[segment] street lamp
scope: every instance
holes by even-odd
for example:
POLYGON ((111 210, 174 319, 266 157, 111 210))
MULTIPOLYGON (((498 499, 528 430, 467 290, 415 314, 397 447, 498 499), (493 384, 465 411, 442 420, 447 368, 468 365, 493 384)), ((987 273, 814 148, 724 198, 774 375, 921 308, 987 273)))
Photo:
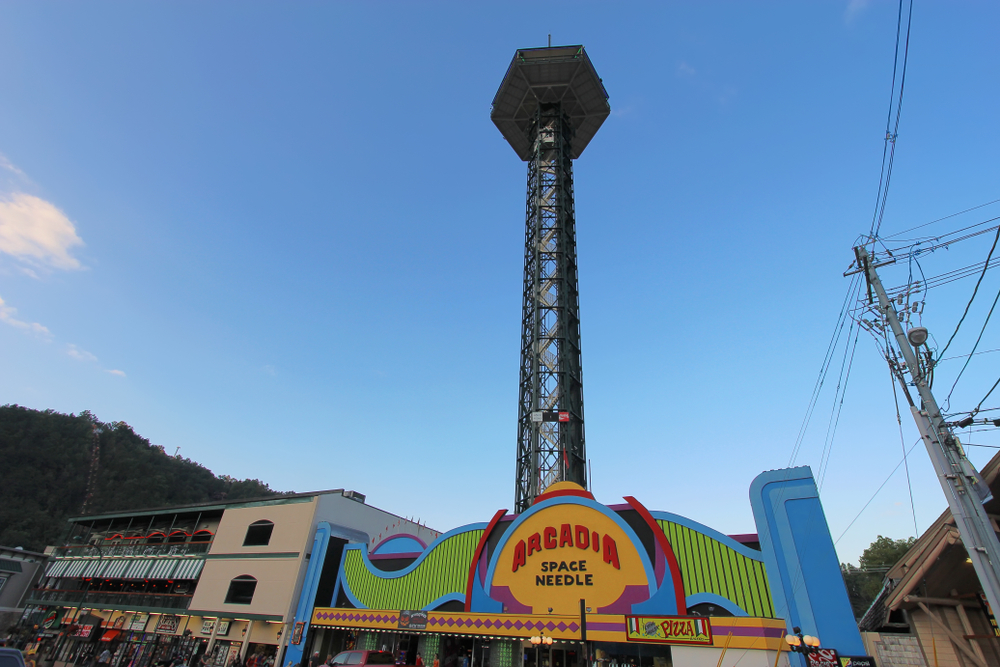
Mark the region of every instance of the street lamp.
POLYGON ((553 638, 542 635, 540 636, 531 636, 528 641, 536 647, 536 667, 541 667, 540 658, 540 645, 552 646, 553 638))
POLYGON ((799 627, 793 627, 793 634, 787 634, 784 639, 789 646, 791 651, 801 653, 808 664, 808 658, 809 654, 819 651, 820 641, 818 637, 807 635, 803 635, 799 627))

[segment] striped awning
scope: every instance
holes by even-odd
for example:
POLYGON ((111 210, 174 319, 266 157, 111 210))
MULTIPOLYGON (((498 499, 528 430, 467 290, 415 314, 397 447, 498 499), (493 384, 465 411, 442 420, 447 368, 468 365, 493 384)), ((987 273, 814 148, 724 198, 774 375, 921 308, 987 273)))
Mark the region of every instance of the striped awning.
POLYGON ((173 579, 186 580, 197 579, 204 564, 204 559, 198 558, 182 559, 173 574, 173 579))
POLYGON ((49 564, 45 572, 45 576, 52 577, 59 577, 64 575, 62 574, 71 563, 71 561, 63 560, 57 560, 50 563, 49 564))
POLYGON ((178 564, 179 559, 160 559, 154 561, 146 577, 150 579, 169 579, 178 564))
POLYGON ((94 559, 87 562, 82 572, 81 576, 87 578, 91 578, 100 576, 101 572, 107 565, 107 561, 102 559, 94 559))
POLYGON ((126 579, 137 579, 148 578, 148 573, 152 567, 154 561, 147 559, 143 559, 139 560, 131 560, 122 577, 126 579))
POLYGON ((75 578, 80 577, 88 562, 87 560, 73 560, 69 565, 61 576, 68 578, 75 578))
POLYGON ((131 562, 127 559, 112 559, 107 565, 103 571, 101 576, 106 579, 110 579, 121 578, 122 574, 131 562))

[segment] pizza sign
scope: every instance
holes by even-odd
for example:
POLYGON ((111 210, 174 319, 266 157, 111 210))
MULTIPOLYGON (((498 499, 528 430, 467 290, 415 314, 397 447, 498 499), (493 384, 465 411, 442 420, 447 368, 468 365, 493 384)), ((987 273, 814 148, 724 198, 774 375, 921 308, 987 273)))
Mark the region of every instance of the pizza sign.
POLYGON ((702 617, 670 616, 647 617, 643 616, 627 616, 626 640, 637 642, 697 645, 713 645, 713 640, 710 619, 702 617))

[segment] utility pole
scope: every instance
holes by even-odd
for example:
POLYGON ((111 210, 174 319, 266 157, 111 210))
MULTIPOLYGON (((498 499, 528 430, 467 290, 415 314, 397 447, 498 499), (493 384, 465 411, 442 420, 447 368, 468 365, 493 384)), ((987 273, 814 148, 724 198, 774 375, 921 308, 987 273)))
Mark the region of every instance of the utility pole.
POLYGON ((864 272, 868 285, 868 296, 870 304, 873 289, 878 301, 878 309, 891 329, 911 379, 919 394, 921 407, 914 406, 901 370, 896 374, 910 403, 912 413, 940 482, 961 537, 988 600, 993 609, 1000 609, 1000 543, 982 504, 992 496, 990 490, 966 456, 961 446, 942 417, 918 358, 919 347, 926 342, 926 330, 911 329, 909 338, 903 330, 892 301, 888 297, 876 271, 872 258, 864 247, 855 247, 859 271, 864 272))

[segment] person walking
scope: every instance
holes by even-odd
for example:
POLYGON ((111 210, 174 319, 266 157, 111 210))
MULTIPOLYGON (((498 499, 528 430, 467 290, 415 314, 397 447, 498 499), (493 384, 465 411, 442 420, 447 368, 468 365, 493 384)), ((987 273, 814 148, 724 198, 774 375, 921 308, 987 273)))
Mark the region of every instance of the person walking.
POLYGON ((416 653, 415 667, 424 667, 424 664, 420 653, 416 653))
POLYGON ((440 665, 440 661, 439 654, 435 654, 435 657, 433 661, 432 667, 441 667, 440 665))

